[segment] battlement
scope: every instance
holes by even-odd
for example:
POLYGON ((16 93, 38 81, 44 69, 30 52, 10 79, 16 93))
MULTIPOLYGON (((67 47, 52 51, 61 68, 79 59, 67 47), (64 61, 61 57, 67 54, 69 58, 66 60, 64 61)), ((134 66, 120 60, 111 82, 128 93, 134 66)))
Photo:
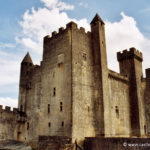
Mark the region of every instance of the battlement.
POLYGON ((143 61, 143 57, 141 52, 136 49, 136 48, 133 47, 129 49, 129 52, 127 49, 122 51, 123 52, 117 52, 117 59, 118 61, 122 61, 128 59, 135 58, 139 60, 139 61, 143 61))
POLYGON ((146 72, 146 77, 150 77, 150 68, 148 68, 144 71, 146 72))
POLYGON ((128 77, 126 76, 124 76, 118 73, 111 70, 109 70, 109 72, 108 77, 116 80, 119 81, 126 83, 130 82, 129 81, 128 77))
POLYGON ((4 109, 2 105, 0 105, 0 112, 15 113, 19 112, 18 111, 18 108, 13 108, 13 110, 11 110, 11 107, 7 106, 6 105, 4 109))
POLYGON ((53 39, 54 38, 56 38, 61 35, 65 32, 71 29, 77 30, 82 33, 84 34, 88 34, 92 33, 88 31, 87 33, 85 30, 86 29, 82 27, 78 28, 78 25, 74 22, 73 21, 69 22, 67 25, 66 23, 66 28, 62 27, 61 26, 58 30, 58 33, 57 31, 53 31, 51 36, 49 35, 45 36, 44 39, 44 43, 45 43, 53 39))
POLYGON ((149 68, 145 70, 146 74, 146 78, 147 86, 150 87, 150 68, 149 68))

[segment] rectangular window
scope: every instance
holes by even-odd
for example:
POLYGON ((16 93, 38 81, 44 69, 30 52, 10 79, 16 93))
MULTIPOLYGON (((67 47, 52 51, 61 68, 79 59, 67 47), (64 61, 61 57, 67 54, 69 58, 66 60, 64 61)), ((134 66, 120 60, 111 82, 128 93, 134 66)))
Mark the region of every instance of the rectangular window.
POLYGON ((145 135, 147 134, 146 125, 144 125, 144 129, 145 135))
POLYGON ((62 121, 62 127, 64 127, 64 121, 62 121))
POLYGON ((60 112, 64 111, 63 110, 63 104, 64 103, 60 102, 60 112))
POLYGON ((48 113, 50 113, 50 104, 48 104, 48 113))
POLYGON ((50 123, 49 121, 48 126, 51 127, 51 122, 50 123))
POLYGON ((53 88, 53 96, 56 96, 56 88, 53 88))
POLYGON ((20 111, 23 111, 23 107, 24 106, 20 105, 20 111))
POLYGON ((87 57, 87 56, 84 52, 82 56, 84 61, 86 61, 87 57))
POLYGON ((117 105, 115 108, 116 114, 116 118, 119 118, 119 110, 117 105))
POLYGON ((29 130, 29 121, 27 124, 27 130, 29 130))
POLYGON ((88 112, 90 112, 90 107, 88 105, 88 112))

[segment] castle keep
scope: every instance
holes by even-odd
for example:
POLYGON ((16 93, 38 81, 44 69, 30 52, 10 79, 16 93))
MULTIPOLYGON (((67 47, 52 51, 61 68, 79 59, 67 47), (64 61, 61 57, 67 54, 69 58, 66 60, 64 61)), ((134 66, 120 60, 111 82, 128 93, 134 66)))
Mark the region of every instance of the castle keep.
MULTIPOLYGON (((76 23, 72 22, 68 23, 65 29, 60 27, 58 32, 53 32, 51 37, 49 36, 44 37, 43 44, 43 57, 40 66, 34 65, 28 52, 27 54, 21 63, 19 93, 19 99, 18 108, 11 111, 9 107, 4 110, 0 107, 1 116, 0 117, 0 139, 12 139, 26 142, 36 148, 38 143, 44 144, 40 142, 48 139, 53 143, 58 140, 60 144, 61 142, 70 145, 75 143, 82 146, 85 137, 148 137, 150 134, 150 69, 146 69, 146 78, 143 78, 142 67, 142 62, 143 60, 142 53, 134 48, 120 52, 117 53, 117 59, 119 63, 120 73, 117 73, 109 69, 107 65, 106 45, 105 34, 105 25, 101 18, 96 14, 91 23, 91 31, 86 33, 84 28, 78 28, 76 23)), ((49 145, 54 147, 55 144, 49 145)))

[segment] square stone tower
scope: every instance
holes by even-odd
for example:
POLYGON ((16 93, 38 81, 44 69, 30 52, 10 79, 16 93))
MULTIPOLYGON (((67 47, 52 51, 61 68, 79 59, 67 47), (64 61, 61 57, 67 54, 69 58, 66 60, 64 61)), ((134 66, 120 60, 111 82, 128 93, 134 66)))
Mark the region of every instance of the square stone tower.
POLYGON ((54 31, 51 37, 49 35, 44 37, 43 44, 43 58, 40 66, 34 65, 28 53, 27 54, 21 64, 19 103, 18 107, 20 114, 24 114, 25 119, 24 122, 18 124, 18 139, 29 143, 35 146, 44 136, 44 139, 55 139, 59 138, 64 139, 69 138, 72 143, 77 143, 82 145, 85 137, 136 137, 146 137, 150 130, 149 125, 150 117, 144 113, 149 113, 148 106, 150 105, 149 94, 149 68, 146 72, 146 79, 143 78, 142 73, 142 62, 143 58, 141 53, 134 48, 130 48, 129 51, 125 50, 117 53, 117 58, 119 62, 120 69, 120 73, 117 73, 107 68, 106 42, 105 37, 105 24, 97 13, 91 22, 91 31, 86 33, 84 27, 78 28, 76 23, 72 22, 68 23, 65 29, 61 27, 58 32, 54 31))

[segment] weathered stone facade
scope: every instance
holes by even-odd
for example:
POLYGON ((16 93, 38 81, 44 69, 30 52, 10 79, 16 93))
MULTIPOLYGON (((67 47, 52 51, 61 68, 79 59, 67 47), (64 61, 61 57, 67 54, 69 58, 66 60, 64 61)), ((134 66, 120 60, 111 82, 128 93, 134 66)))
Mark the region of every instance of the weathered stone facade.
MULTIPOLYGON (((101 18, 96 14, 91 23, 91 32, 86 33, 84 28, 78 29, 77 24, 73 22, 71 22, 66 25, 66 29, 62 28, 59 28, 59 32, 53 32, 52 37, 48 36, 44 37, 43 44, 43 57, 40 66, 34 65, 28 52, 21 64, 19 97, 18 110, 16 114, 12 112, 12 116, 7 113, 6 118, 3 118, 3 114, 1 114, 0 120, 4 120, 10 117, 11 124, 14 126, 14 131, 8 127, 10 135, 3 138, 6 139, 10 138, 28 143, 34 147, 38 147, 38 140, 41 148, 43 139, 55 142, 55 137, 60 137, 63 142, 63 137, 71 139, 69 147, 74 143, 82 146, 85 137, 148 137, 150 133, 150 69, 146 69, 146 78, 143 78, 142 71, 142 62, 143 60, 142 53, 138 51, 134 48, 130 48, 129 51, 125 50, 117 53, 117 58, 119 62, 120 69, 120 73, 117 73, 108 69, 107 60, 105 34, 105 25, 101 18), (13 118, 17 118, 15 123, 13 118)), ((5 123, 1 123, 1 131, 4 127, 5 123)), ((3 137, 3 133, 0 131, 0 137, 3 137)), ((47 142, 54 147, 53 143, 47 142)))

